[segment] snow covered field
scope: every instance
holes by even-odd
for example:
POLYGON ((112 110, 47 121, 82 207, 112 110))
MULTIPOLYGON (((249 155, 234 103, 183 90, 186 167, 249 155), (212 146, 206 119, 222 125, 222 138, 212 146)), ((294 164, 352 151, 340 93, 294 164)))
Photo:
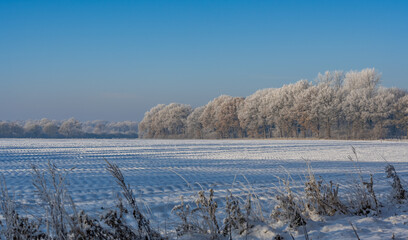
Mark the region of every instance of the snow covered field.
MULTIPOLYGON (((119 189, 113 179, 107 171, 105 159, 118 165, 121 169, 127 181, 135 191, 138 200, 151 210, 150 218, 154 227, 171 231, 179 220, 170 211, 179 201, 179 196, 183 195, 187 198, 202 188, 206 189, 213 188, 218 199, 224 199, 228 189, 237 194, 243 194, 251 188, 260 197, 265 217, 268 217, 273 207, 273 194, 279 178, 286 178, 289 174, 301 187, 306 171, 306 162, 310 161, 316 176, 322 176, 326 181, 333 180, 343 186, 350 183, 350 174, 357 172, 356 165, 347 158, 353 154, 351 146, 356 147, 362 174, 374 174, 374 187, 378 192, 380 200, 387 203, 387 194, 390 188, 384 172, 386 161, 394 165, 398 173, 404 180, 408 180, 408 142, 396 141, 267 140, 127 140, 51 139, 0 139, 0 173, 4 175, 9 190, 15 194, 15 199, 29 211, 36 205, 35 194, 31 181, 31 166, 35 165, 40 168, 44 168, 50 160, 60 168, 71 169, 69 176, 69 187, 71 195, 80 208, 92 212, 99 212, 101 206, 113 206, 119 189)), ((408 239, 408 215, 406 207, 399 210, 385 209, 383 215, 371 217, 345 217, 336 216, 325 220, 308 223, 309 236, 313 239, 356 239, 348 220, 356 226, 360 239, 391 239, 393 233, 396 239, 408 239), (392 216, 397 212, 399 216, 392 216)), ((258 239, 274 237, 274 233, 268 227, 268 232, 250 235, 258 239)), ((299 240, 305 238, 298 233, 299 240)))

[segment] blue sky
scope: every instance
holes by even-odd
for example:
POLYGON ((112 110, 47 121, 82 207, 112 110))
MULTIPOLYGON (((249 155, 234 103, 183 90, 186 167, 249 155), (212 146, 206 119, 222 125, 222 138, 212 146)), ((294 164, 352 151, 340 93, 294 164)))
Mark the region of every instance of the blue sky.
POLYGON ((374 67, 383 75, 382 86, 408 89, 408 1, 240 1, 96 1, 12 1, 0 0, 0 120, 15 120, 48 118, 53 119, 63 119, 74 117, 80 120, 141 120, 145 111, 159 103, 179 102, 199 106, 222 94, 237 96, 247 96, 262 88, 277 87, 304 79, 313 80, 319 72, 330 70, 358 70, 368 67, 374 67))

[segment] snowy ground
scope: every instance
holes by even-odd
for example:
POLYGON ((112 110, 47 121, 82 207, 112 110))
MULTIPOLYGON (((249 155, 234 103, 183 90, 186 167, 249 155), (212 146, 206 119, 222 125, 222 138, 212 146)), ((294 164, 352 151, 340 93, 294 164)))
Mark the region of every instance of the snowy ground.
MULTIPOLYGON (((334 141, 318 140, 314 141, 302 140, 125 140, 100 140, 78 139, 51 140, 39 139, 0 139, 0 172, 5 177, 9 190, 14 192, 16 200, 22 203, 27 212, 36 205, 34 189, 31 183, 31 166, 45 167, 48 160, 65 169, 75 168, 69 173, 69 180, 71 195, 79 207, 90 212, 99 212, 101 206, 113 206, 115 197, 119 190, 113 179, 105 169, 106 165, 105 159, 119 165, 127 181, 135 191, 139 200, 151 209, 150 218, 154 227, 170 232, 177 223, 177 218, 170 212, 174 205, 179 204, 179 196, 189 197, 202 188, 206 189, 213 188, 218 199, 223 199, 228 189, 237 194, 243 193, 250 188, 261 198, 264 213, 267 218, 273 206, 273 194, 275 186, 279 184, 278 178, 286 178, 289 174, 300 186, 306 172, 306 161, 310 161, 316 175, 321 176, 327 181, 332 180, 345 186, 349 183, 351 174, 357 171, 355 164, 347 158, 352 154, 351 145, 357 150, 360 166, 364 174, 372 173, 374 177, 374 184, 380 198, 386 205, 381 216, 363 217, 352 217, 336 216, 307 224, 307 229, 312 239, 356 239, 349 222, 353 223, 361 239, 391 239, 394 233, 395 239, 408 239, 408 209, 407 204, 395 207, 387 202, 387 194, 389 190, 389 181, 385 178, 384 169, 386 161, 392 163, 403 179, 408 180, 408 142, 396 141, 334 141)), ((274 236, 273 228, 265 226, 258 226, 259 231, 249 236, 258 239, 269 239, 274 236)), ((274 225, 274 229, 281 231, 285 226, 274 225)), ((304 239, 300 232, 294 234, 297 239, 304 239)))

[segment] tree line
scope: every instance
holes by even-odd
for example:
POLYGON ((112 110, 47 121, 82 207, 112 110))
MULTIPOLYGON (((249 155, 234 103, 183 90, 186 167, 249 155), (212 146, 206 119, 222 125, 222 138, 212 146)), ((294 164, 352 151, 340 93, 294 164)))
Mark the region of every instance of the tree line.
POLYGON ((262 89, 245 98, 222 95, 212 100, 206 105, 194 109, 189 105, 174 103, 168 105, 160 104, 147 111, 139 126, 139 138, 194 138, 198 139, 227 138, 306 138, 349 139, 375 139, 407 137, 408 127, 408 94, 406 90, 395 88, 387 88, 380 86, 381 75, 374 69, 364 69, 360 71, 328 71, 323 74, 319 74, 314 82, 303 80, 278 88, 262 89))
POLYGON ((7 138, 83 138, 137 138, 138 126, 137 122, 128 121, 118 122, 96 121, 80 122, 73 118, 63 121, 50 120, 45 118, 37 121, 11 122, 0 122, 0 137, 7 138))

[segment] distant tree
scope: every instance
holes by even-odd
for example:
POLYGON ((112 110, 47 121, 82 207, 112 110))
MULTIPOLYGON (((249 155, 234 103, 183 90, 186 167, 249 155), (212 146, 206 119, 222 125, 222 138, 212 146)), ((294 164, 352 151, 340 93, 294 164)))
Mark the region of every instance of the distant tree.
POLYGON ((24 131, 23 127, 22 127, 16 123, 10 122, 0 122, 0 137, 13 138, 19 137, 23 137, 24 131))
POLYGON ((215 116, 216 118, 215 128, 221 138, 233 138, 242 137, 243 133, 242 129, 241 129, 239 120, 238 115, 238 110, 243 104, 245 98, 239 97, 233 97, 226 99, 217 107, 215 116))
POLYGON ((295 103, 294 107, 297 114, 297 121, 300 126, 300 128, 303 133, 303 137, 311 136, 316 135, 318 138, 320 135, 321 122, 320 118, 321 116, 319 111, 320 107, 316 106, 318 93, 319 90, 317 86, 312 86, 307 89, 299 94, 295 96, 295 103))
POLYGON ((406 96, 401 97, 398 101, 396 105, 396 109, 395 111, 396 117, 394 121, 394 123, 398 129, 403 130, 401 131, 405 132, 405 136, 408 137, 408 94, 404 95, 406 96))
POLYGON ((134 136, 137 135, 138 131, 138 123, 133 121, 125 121, 121 122, 111 122, 106 124, 107 132, 108 130, 110 134, 118 135, 116 134, 122 134, 130 136, 134 136))
POLYGON ((187 123, 186 121, 187 127, 187 137, 190 138, 194 138, 199 139, 203 138, 203 134, 202 129, 203 131, 203 127, 199 119, 203 112, 205 108, 204 106, 196 108, 192 111, 192 112, 187 118, 187 123))
POLYGON ((42 130, 46 137, 54 138, 59 136, 59 128, 56 123, 50 122, 48 122, 44 124, 42 130))
POLYGON ((386 129, 392 122, 391 118, 395 115, 396 105, 398 102, 398 95, 395 95, 393 90, 380 87, 375 95, 370 102, 370 111, 371 115, 370 118, 372 122, 373 131, 373 135, 372 137, 376 139, 380 139, 385 138, 387 134, 386 129))
POLYGON ((279 93, 276 98, 272 106, 272 112, 275 119, 276 126, 278 127, 279 133, 279 137, 297 137, 299 132, 299 126, 297 120, 297 113, 295 104, 296 96, 300 94, 308 88, 310 87, 310 83, 306 80, 301 80, 294 84, 285 85, 279 89, 279 93))
POLYGON ((203 134, 204 138, 218 138, 220 137, 218 133, 217 134, 216 123, 217 119, 216 118, 217 109, 220 104, 231 97, 226 95, 222 95, 218 97, 209 102, 205 107, 199 119, 199 120, 203 127, 203 134))
POLYGON ((268 112, 270 104, 274 104, 272 99, 277 89, 263 89, 258 91, 244 99, 244 101, 238 111, 238 118, 242 129, 247 136, 255 138, 260 137, 266 138, 271 136, 271 130, 273 126, 273 119, 268 112))
POLYGON ((133 138, 137 136, 138 130, 138 123, 131 121, 115 122, 111 122, 99 120, 95 120, 93 121, 89 121, 82 123, 82 130, 87 136, 92 137, 129 137, 133 138))
POLYGON ((141 138, 153 138, 154 136, 155 131, 153 128, 152 124, 155 119, 156 117, 157 119, 157 113, 165 107, 165 105, 163 104, 159 104, 157 105, 149 110, 149 111, 145 113, 143 120, 140 122, 139 127, 139 131, 138 131, 140 139, 141 138))
POLYGON ((158 112, 157 113, 157 117, 153 119, 152 125, 153 124, 155 131, 154 136, 164 138, 168 137, 175 138, 179 138, 186 137, 187 123, 187 118, 192 111, 191 106, 187 105, 179 104, 175 103, 171 103, 158 112))
POLYGON ((41 137, 50 138, 69 137, 73 138, 84 137, 89 137, 93 138, 98 137, 130 137, 132 138, 137 137, 138 127, 138 123, 132 121, 114 122, 100 121, 102 120, 89 121, 81 123, 73 118, 65 121, 57 121, 44 118, 40 120, 32 120, 20 122, 0 122, 0 137, 27 137, 34 138, 41 137))
POLYGON ((329 84, 325 83, 322 83, 317 86, 318 89, 314 104, 316 104, 319 117, 324 125, 326 132, 326 138, 331 138, 331 132, 332 124, 336 122, 336 119, 339 115, 340 109, 339 104, 340 106, 340 99, 338 95, 338 91, 329 84))
POLYGON ((317 105, 319 109, 317 110, 319 117, 326 130, 326 138, 331 138, 331 133, 332 125, 338 121, 341 114, 341 109, 340 104, 342 100, 342 95, 340 90, 343 84, 345 76, 342 71, 335 71, 331 72, 326 70, 325 74, 318 74, 317 81, 317 87, 318 89, 316 97, 316 101, 313 105, 317 105))
POLYGON ((192 106, 180 104, 172 103, 168 105, 158 105, 145 114, 144 118, 141 122, 139 126, 139 136, 145 138, 179 138, 186 137, 187 123, 187 119, 188 115, 192 112, 192 106))
POLYGON ((352 132, 354 138, 365 138, 367 137, 365 129, 370 122, 372 115, 370 111, 370 106, 377 92, 379 81, 380 83, 380 74, 375 71, 375 69, 365 69, 359 72, 353 71, 348 72, 345 77, 343 89, 345 95, 345 99, 342 103, 342 110, 345 115, 346 120, 349 126, 351 126, 352 132))
POLYGON ((326 84, 333 88, 333 89, 338 90, 341 88, 344 82, 345 75, 343 71, 339 71, 335 70, 337 71, 327 71, 323 74, 319 73, 316 80, 317 81, 317 85, 322 84, 326 84))
POLYGON ((107 126, 107 123, 102 121, 98 121, 95 125, 92 132, 95 134, 107 134, 108 132, 108 130, 106 124, 107 126))
POLYGON ((63 135, 65 137, 79 137, 83 135, 81 123, 77 120, 73 118, 70 118, 62 123, 59 129, 59 134, 63 135))
POLYGON ((30 122, 26 122, 26 124, 24 126, 24 132, 26 137, 42 137, 43 131, 42 127, 38 124, 34 122, 28 121, 30 122))
POLYGON ((238 106, 242 101, 243 99, 236 98, 226 95, 222 95, 209 102, 205 107, 199 119, 199 120, 203 127, 203 136, 206 138, 222 138, 227 132, 231 131, 226 125, 227 122, 232 123, 231 128, 235 129, 239 128, 238 110, 238 106))
POLYGON ((341 71, 327 71, 323 74, 319 73, 313 84, 307 80, 303 80, 277 88, 262 89, 245 98, 222 95, 214 99, 204 106, 192 110, 189 106, 178 104, 158 105, 147 112, 139 127, 139 133, 141 137, 157 138, 176 137, 203 138, 225 138, 248 137, 258 138, 279 137, 323 137, 330 138, 334 135, 338 138, 382 138, 394 136, 407 135, 407 109, 408 101, 406 96, 407 92, 400 89, 390 89, 379 87, 381 76, 375 69, 368 68, 360 71, 352 71, 345 73, 341 71))

